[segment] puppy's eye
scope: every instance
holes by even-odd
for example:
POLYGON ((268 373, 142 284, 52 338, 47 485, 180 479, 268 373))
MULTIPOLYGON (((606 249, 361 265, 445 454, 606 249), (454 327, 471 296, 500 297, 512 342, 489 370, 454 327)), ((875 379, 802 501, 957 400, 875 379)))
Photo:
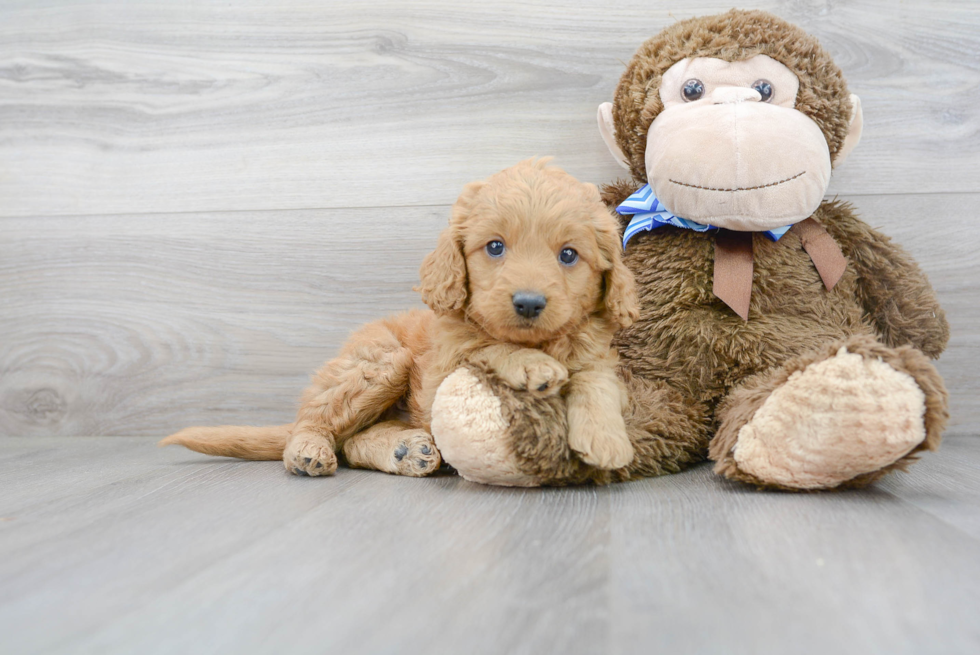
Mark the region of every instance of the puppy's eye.
POLYGON ((704 94, 705 89, 703 83, 697 79, 690 79, 684 83, 682 90, 682 94, 686 101, 695 101, 701 98, 704 94))
POLYGON ((500 257, 503 255, 505 248, 503 242, 499 240, 493 240, 486 245, 485 249, 488 255, 495 258, 500 257))
POLYGON ((577 251, 571 248, 565 248, 561 250, 559 257, 560 263, 570 266, 576 263, 579 257, 577 251))
POLYGON ((772 85, 768 80, 761 79, 752 84, 752 88, 759 93, 763 102, 767 102, 771 100, 774 92, 772 85))

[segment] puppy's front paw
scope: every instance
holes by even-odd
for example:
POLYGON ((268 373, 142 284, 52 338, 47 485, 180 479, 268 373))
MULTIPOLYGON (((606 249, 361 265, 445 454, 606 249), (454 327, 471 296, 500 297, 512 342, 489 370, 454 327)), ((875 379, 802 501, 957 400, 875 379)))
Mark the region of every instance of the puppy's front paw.
POLYGON ((331 444, 325 439, 313 437, 306 438, 300 437, 287 444, 283 457, 284 467, 291 473, 296 475, 315 476, 333 475, 337 468, 337 459, 331 444))
POLYGON ((510 356, 507 367, 497 372, 510 387, 519 390, 526 390, 539 397, 549 397, 559 392, 561 388, 568 380, 568 372, 566 367, 551 356, 539 351, 527 349, 517 352, 510 356))
POLYGON ((569 426, 569 444, 572 450, 576 452, 581 460, 600 469, 611 470, 625 467, 633 460, 634 450, 627 435, 621 417, 617 424, 615 420, 608 423, 593 423, 585 425, 572 422, 569 426))
POLYGON ((526 388, 534 394, 544 397, 551 396, 559 392, 561 388, 568 380, 568 372, 566 367, 556 360, 544 354, 542 359, 531 363, 525 366, 526 376, 526 388))

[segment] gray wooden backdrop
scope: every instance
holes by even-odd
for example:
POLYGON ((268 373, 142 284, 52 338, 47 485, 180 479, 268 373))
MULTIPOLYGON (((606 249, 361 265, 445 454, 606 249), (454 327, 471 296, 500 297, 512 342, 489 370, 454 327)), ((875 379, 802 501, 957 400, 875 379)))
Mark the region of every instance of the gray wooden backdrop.
MULTIPOLYGON (((420 261, 447 220, 449 207, 463 184, 534 155, 555 155, 557 163, 585 181, 610 182, 620 172, 605 151, 594 125, 595 107, 610 97, 625 62, 641 41, 677 19, 727 10, 729 2, 694 1, 404 2, 179 2, 0 0, 0 435, 162 435, 189 424, 288 422, 308 375, 359 323, 419 304, 412 288, 420 261)), ((864 141, 834 178, 831 193, 854 202, 867 220, 906 244, 924 266, 950 315, 954 339, 940 363, 953 396, 953 434, 980 432, 977 371, 980 367, 980 237, 980 4, 974 0, 931 2, 797 0, 743 4, 773 11, 817 35, 835 56, 865 108, 864 141)))

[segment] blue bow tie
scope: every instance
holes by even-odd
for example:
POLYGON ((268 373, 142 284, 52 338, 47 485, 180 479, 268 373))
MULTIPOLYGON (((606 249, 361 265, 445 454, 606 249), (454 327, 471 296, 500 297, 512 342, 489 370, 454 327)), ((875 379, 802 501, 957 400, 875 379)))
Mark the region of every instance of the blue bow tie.
MULTIPOLYGON (((624 215, 634 215, 623 234, 623 245, 624 251, 628 241, 637 234, 644 231, 649 231, 667 225, 702 232, 719 229, 715 226, 702 224, 673 215, 666 208, 655 196, 650 185, 646 184, 628 198, 616 208, 617 213, 624 215)), ((793 225, 788 225, 763 232, 773 241, 778 241, 793 225)))

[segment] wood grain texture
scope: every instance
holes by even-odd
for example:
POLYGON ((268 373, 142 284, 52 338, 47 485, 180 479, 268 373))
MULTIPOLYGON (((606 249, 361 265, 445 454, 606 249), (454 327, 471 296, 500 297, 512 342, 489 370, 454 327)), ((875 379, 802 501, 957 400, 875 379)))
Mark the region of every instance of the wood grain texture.
MULTIPOLYGON (((312 371, 334 354, 349 333, 365 322, 421 304, 412 289, 420 262, 448 220, 449 207, 0 219, 0 297, 4 298, 4 320, 0 322, 0 435, 163 435, 192 424, 277 424, 292 421, 295 404, 312 371)), ((980 268, 974 224, 980 201, 978 193, 852 197, 861 215, 908 247, 928 273, 949 315, 954 338, 939 363, 952 394, 952 433, 980 434, 980 385, 976 371, 980 363, 980 309, 976 301, 980 268), (942 229, 924 229, 921 218, 924 209, 943 220, 942 229)))
POLYGON ((190 422, 289 422, 308 377, 360 324, 421 304, 411 287, 418 282, 418 264, 448 220, 448 208, 391 209, 196 215, 192 214, 28 219, 0 219, 0 296, 6 300, 0 330, 0 434, 163 434, 190 422))
MULTIPOLYGON (((22 216, 429 205, 450 203, 464 183, 533 155, 555 154, 571 173, 591 181, 608 181, 620 173, 599 139, 594 118, 597 105, 610 98, 624 64, 641 42, 678 18, 726 10, 731 4, 702 0, 682 4, 649 2, 459 3, 448 0, 336 2, 134 3, 123 0, 40 2, 20 0, 0 8, 0 216, 22 216)), ((980 14, 975 1, 898 3, 888 0, 801 2, 786 0, 745 5, 771 10, 817 35, 832 52, 865 105, 865 140, 833 182, 833 193, 980 192, 980 14)))
POLYGON ((289 477, 279 463, 246 463, 203 456, 180 449, 155 450, 151 438, 0 438, 0 629, 5 653, 300 653, 629 653, 633 652, 818 653, 975 653, 980 646, 975 617, 980 607, 980 539, 975 531, 980 480, 980 439, 953 438, 940 453, 929 453, 911 474, 893 476, 875 489, 835 494, 759 493, 715 478, 705 465, 681 474, 600 488, 514 490, 483 487, 449 475, 417 480, 343 468, 331 479, 289 477))
POLYGON ((980 438, 953 438, 946 441, 944 448, 948 453, 942 457, 923 457, 920 463, 916 464, 914 474, 889 477, 879 483, 878 487, 937 517, 976 539, 980 539, 980 487, 977 483, 980 476, 980 438))

